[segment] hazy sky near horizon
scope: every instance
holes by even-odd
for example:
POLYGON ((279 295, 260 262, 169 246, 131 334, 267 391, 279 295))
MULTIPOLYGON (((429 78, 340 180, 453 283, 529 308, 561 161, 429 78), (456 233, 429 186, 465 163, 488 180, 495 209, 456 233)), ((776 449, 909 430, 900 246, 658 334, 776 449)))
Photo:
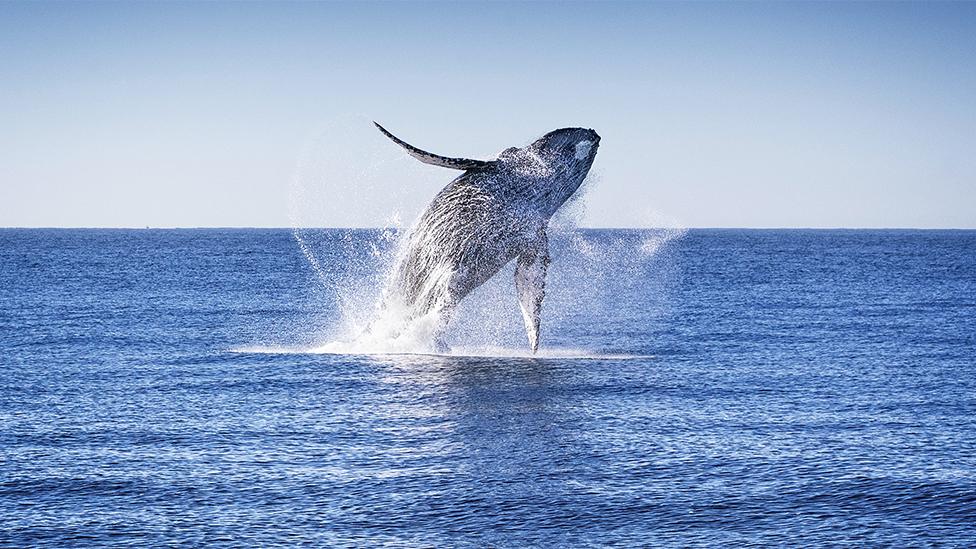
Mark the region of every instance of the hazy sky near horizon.
POLYGON ((584 223, 591 226, 784 227, 976 227, 976 3, 80 3, 2 2, 0 10, 0 226, 288 226, 295 199, 333 204, 302 223, 324 226, 371 226, 383 223, 399 198, 420 206, 457 172, 417 166, 394 150, 393 169, 381 170, 367 184, 306 185, 297 198, 294 183, 348 170, 369 171, 369 150, 358 156, 355 120, 377 119, 407 141, 442 155, 483 157, 565 125, 592 127, 604 137, 594 170, 599 176, 587 195, 584 223), (315 158, 313 174, 302 156, 315 158))

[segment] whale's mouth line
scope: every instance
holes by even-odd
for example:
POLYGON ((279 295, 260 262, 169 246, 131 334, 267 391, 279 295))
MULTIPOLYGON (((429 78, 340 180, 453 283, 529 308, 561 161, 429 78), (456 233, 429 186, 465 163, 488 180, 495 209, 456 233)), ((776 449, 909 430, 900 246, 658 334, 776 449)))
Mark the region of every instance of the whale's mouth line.
POLYGON ((296 346, 256 345, 231 348, 228 352, 236 354, 277 355, 324 355, 354 357, 389 358, 403 357, 479 358, 541 360, 619 360, 654 359, 655 355, 593 351, 580 348, 547 348, 534 354, 524 349, 488 346, 482 347, 459 347, 443 353, 425 352, 390 351, 379 349, 365 349, 329 343, 317 346, 296 346))

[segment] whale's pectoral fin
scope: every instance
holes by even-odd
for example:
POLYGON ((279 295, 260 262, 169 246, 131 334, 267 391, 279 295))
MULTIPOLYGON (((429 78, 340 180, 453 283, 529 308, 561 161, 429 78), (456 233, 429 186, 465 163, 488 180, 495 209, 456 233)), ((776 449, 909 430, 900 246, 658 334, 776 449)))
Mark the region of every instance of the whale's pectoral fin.
POLYGON ((545 277, 550 260, 546 235, 544 231, 540 230, 539 238, 518 257, 515 273, 515 281, 521 310, 527 333, 528 341, 534 354, 538 348, 541 306, 545 295, 545 277))
POLYGON ((472 159, 460 158, 453 158, 437 155, 424 151, 409 144, 401 140, 392 134, 379 124, 374 121, 374 124, 381 132, 395 143, 405 149, 411 156, 420 161, 429 164, 442 167, 461 170, 468 170, 486 167, 492 164, 491 162, 472 159))

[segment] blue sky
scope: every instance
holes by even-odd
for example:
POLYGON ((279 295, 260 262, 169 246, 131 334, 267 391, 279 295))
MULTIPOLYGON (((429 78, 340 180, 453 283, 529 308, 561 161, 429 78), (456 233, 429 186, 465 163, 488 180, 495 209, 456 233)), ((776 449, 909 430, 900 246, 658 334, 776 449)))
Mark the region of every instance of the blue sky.
MULTIPOLYGON (((369 119, 379 120, 406 140, 439 154, 483 157, 562 126, 591 126, 603 136, 583 223, 590 226, 787 227, 976 227, 976 4, 885 3, 598 3, 139 3, 0 3, 0 226, 288 226, 295 178, 319 181, 331 171, 367 169, 369 152, 355 153, 369 119), (319 174, 302 172, 302 157, 318 157, 319 174)), ((302 222, 324 226, 380 225, 401 199, 412 213, 455 173, 417 167, 391 149, 393 169, 383 170, 364 186, 307 183, 302 199, 333 204, 302 222)))

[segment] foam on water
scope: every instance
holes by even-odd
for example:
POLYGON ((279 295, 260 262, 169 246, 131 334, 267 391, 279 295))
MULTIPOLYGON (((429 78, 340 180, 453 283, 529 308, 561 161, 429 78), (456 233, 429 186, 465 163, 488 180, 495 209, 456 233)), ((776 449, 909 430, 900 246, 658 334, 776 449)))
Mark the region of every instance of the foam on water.
POLYGON ((229 350, 233 353, 245 354, 294 355, 327 355, 398 356, 417 355, 453 357, 515 358, 534 359, 589 360, 615 360, 654 359, 653 355, 599 352, 581 348, 552 348, 540 349, 535 355, 527 349, 486 346, 457 347, 445 353, 403 350, 399 351, 394 347, 370 348, 359 342, 348 344, 340 342, 332 342, 317 346, 293 346, 259 345, 236 347, 229 350))

